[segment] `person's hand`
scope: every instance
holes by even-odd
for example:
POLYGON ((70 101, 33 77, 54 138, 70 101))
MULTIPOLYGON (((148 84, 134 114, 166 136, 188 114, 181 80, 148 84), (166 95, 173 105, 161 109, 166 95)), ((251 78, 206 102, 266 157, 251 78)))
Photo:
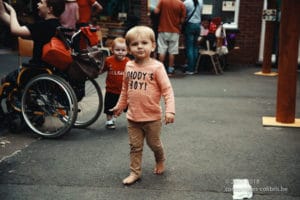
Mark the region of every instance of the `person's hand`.
POLYGON ((117 117, 121 115, 123 111, 122 109, 119 109, 115 107, 109 110, 110 111, 114 113, 114 117, 117 117))
POLYGON ((150 5, 148 8, 149 13, 150 12, 154 12, 155 8, 155 6, 154 5, 150 5))
POLYGON ((100 13, 103 9, 102 5, 96 1, 95 2, 92 6, 93 10, 92 12, 100 13))
MULTIPOLYGON (((10 14, 13 12, 15 12, 14 8, 9 4, 5 2, 3 2, 4 4, 5 10, 10 14)), ((3 0, 0 0, 1 1, 3 0)))
POLYGON ((175 114, 173 113, 166 113, 165 116, 165 124, 174 123, 175 118, 175 114))
POLYGON ((103 69, 101 69, 98 71, 98 75, 100 75, 104 73, 103 69))

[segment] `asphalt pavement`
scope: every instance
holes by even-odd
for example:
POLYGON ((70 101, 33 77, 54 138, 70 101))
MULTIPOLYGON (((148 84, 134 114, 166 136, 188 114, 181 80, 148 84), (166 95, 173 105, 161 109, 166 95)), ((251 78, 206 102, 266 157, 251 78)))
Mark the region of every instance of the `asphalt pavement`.
MULTIPOLYGON (((129 149, 125 114, 118 118, 116 130, 105 130, 105 117, 103 113, 96 123, 86 129, 72 129, 70 133, 58 139, 43 139, 27 131, 17 135, 12 134, 4 129, 0 130, 0 142, 5 140, 0 147, 0 200, 47 199, 86 199, 90 200, 107 199, 111 200, 128 199, 133 200, 142 199, 195 200, 226 200, 232 199, 233 189, 233 179, 248 179, 253 191, 253 200, 300 200, 300 128, 266 127, 262 125, 262 116, 276 116, 277 77, 268 77, 253 75, 261 68, 250 65, 230 65, 223 75, 215 75, 209 72, 204 72, 196 75, 186 76, 177 71, 177 76, 171 78, 175 94, 176 108, 176 118, 174 124, 162 126, 162 139, 166 153, 166 170, 163 175, 157 176, 152 173, 155 162, 151 151, 145 145, 143 159, 143 172, 142 179, 132 186, 123 186, 121 182, 129 173, 129 149), (8 148, 12 148, 11 152, 3 152, 8 148)), ((0 55, 0 75, 13 68, 16 61, 16 55, 0 55)), ((300 118, 300 79, 297 83, 296 118, 300 118)), ((101 75, 98 80, 104 93, 105 75, 101 75)))

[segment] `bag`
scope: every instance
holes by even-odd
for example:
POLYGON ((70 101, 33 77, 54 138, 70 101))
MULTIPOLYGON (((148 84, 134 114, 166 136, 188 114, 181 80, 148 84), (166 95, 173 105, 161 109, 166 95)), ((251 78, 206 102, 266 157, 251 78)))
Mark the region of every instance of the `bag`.
POLYGON ((88 26, 84 27, 82 27, 80 28, 81 32, 80 39, 80 48, 81 50, 85 49, 89 46, 94 46, 98 44, 99 42, 99 38, 96 31, 98 31, 95 28, 88 26))
POLYGON ((219 47, 218 46, 216 50, 219 55, 225 55, 229 53, 227 46, 223 45, 224 46, 219 47))
POLYGON ((80 81, 88 79, 86 78, 94 79, 98 77, 99 73, 99 66, 102 62, 99 61, 98 58, 102 58, 100 54, 102 53, 99 51, 94 51, 92 52, 84 53, 73 57, 73 61, 70 66, 67 72, 70 77, 70 78, 80 81))
POLYGON ((43 46, 42 56, 42 60, 53 66, 62 71, 65 71, 69 67, 73 60, 71 55, 71 51, 70 48, 66 47, 66 46, 63 41, 58 38, 54 36, 54 37, 51 38, 50 42, 49 42, 43 46))
POLYGON ((223 26, 221 24, 216 31, 215 33, 217 40, 217 48, 216 50, 219 55, 225 55, 229 53, 229 51, 227 45, 226 32, 223 26))

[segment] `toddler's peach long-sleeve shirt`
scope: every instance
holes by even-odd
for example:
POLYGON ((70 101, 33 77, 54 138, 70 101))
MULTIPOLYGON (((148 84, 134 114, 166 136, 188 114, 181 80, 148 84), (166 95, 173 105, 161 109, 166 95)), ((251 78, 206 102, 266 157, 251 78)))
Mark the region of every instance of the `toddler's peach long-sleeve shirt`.
POLYGON ((163 64, 155 59, 151 59, 147 64, 139 65, 133 61, 129 61, 126 66, 123 81, 121 94, 118 102, 116 106, 119 109, 125 109, 128 105, 127 119, 137 122, 141 122, 152 121, 158 120, 162 118, 162 109, 160 103, 161 97, 165 98, 164 99, 165 105, 165 112, 174 113, 175 115, 175 106, 174 93, 169 79, 167 75, 163 64))

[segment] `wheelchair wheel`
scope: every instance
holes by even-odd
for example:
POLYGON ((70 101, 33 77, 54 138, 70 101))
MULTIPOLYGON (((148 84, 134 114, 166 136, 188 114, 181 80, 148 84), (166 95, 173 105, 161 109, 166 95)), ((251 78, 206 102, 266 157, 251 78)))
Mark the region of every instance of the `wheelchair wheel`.
POLYGON ((78 113, 77 118, 74 124, 74 127, 79 128, 85 128, 92 124, 98 119, 101 114, 103 106, 103 97, 100 86, 99 85, 94 79, 87 79, 85 83, 85 91, 84 96, 78 103, 78 113))
POLYGON ((26 86, 23 93, 22 98, 22 113, 25 121, 31 130, 40 135, 47 138, 56 138, 70 131, 76 119, 77 115, 77 100, 73 90, 67 82, 63 79, 55 75, 42 74, 32 79, 26 86))

